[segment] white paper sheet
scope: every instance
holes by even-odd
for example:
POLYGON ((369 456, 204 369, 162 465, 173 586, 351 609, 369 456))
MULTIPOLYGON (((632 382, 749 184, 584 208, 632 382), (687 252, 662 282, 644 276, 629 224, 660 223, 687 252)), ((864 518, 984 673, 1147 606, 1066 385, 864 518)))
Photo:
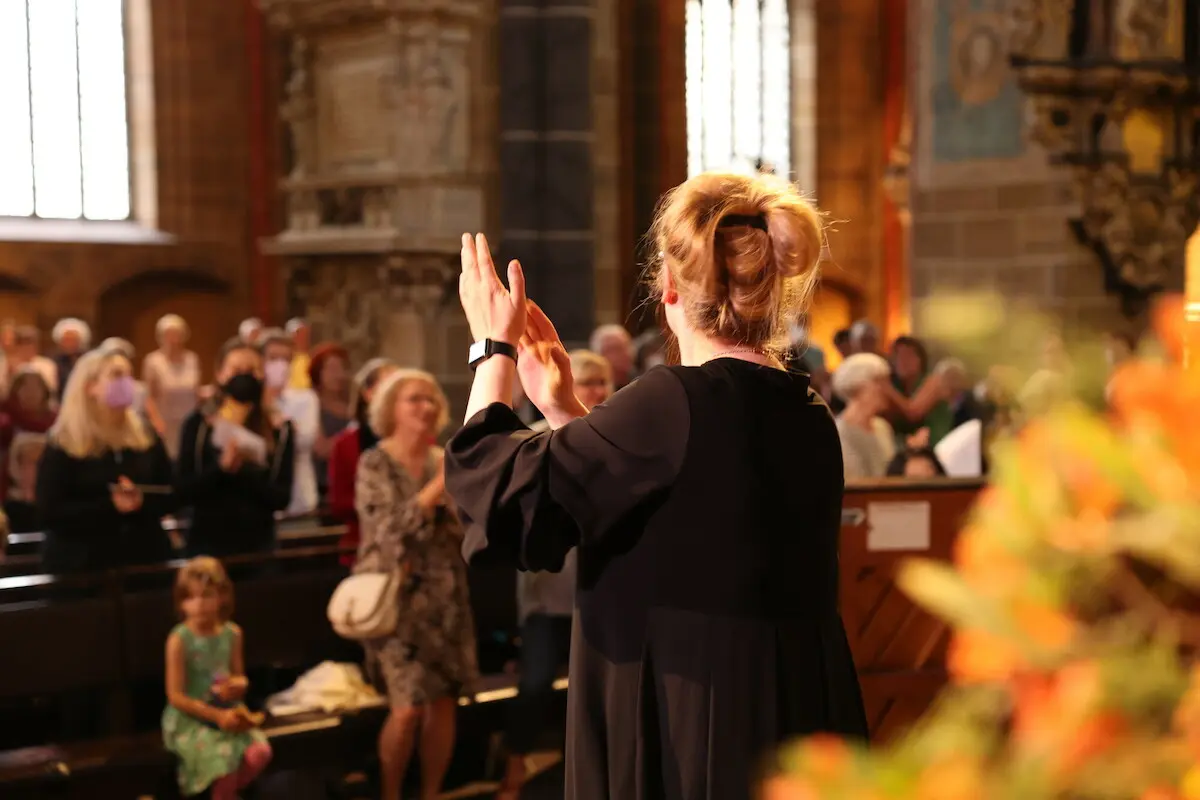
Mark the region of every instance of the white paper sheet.
POLYGON ((263 465, 267 463, 265 438, 227 420, 218 418, 213 423, 212 443, 218 450, 222 450, 231 439, 236 442, 238 448, 246 460, 263 465))
POLYGON ((867 537, 867 551, 898 551, 902 550, 921 551, 929 549, 931 537, 931 510, 929 501, 915 502, 873 502, 868 504, 867 513, 868 532, 867 537))

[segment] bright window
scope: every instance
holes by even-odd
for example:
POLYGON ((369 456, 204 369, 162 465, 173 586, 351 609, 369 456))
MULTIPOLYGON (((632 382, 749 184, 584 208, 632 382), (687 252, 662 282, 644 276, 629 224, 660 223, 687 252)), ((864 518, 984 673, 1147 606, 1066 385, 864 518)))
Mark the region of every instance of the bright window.
POLYGON ((0 149, 0 216, 101 220, 124 220, 130 216, 130 188, 123 11, 123 0, 0 0, 0 149))
POLYGON ((761 161, 783 174, 792 174, 795 168, 792 156, 792 55, 788 0, 687 0, 685 42, 688 157, 690 175, 710 169, 747 168, 761 161))

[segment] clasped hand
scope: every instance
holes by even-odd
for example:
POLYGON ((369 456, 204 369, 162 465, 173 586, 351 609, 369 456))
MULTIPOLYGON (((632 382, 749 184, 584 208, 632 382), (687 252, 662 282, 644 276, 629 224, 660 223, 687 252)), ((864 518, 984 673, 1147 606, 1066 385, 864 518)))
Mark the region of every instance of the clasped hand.
POLYGON ((245 695, 248 688, 248 680, 243 676, 234 676, 215 682, 212 688, 213 693, 222 703, 229 703, 240 701, 245 695))
POLYGON ((520 263, 514 259, 508 263, 508 289, 503 285, 496 271, 485 235, 463 234, 461 256, 462 270, 459 283, 460 298, 474 341, 489 339, 515 345, 518 350, 517 372, 527 397, 546 416, 553 411, 578 405, 574 392, 569 357, 551 321, 537 305, 526 297, 524 276, 520 263))
POLYGON ((134 513, 142 507, 143 501, 143 494, 127 476, 120 476, 116 484, 110 492, 113 505, 119 513, 125 514, 134 513))

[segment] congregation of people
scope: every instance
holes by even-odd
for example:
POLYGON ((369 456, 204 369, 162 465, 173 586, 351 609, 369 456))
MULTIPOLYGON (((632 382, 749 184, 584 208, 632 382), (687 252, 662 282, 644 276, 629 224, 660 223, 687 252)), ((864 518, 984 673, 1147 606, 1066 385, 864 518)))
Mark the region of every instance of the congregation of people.
MULTIPOLYGON (((91 347, 91 330, 80 320, 64 319, 53 328, 53 353, 42 355, 36 329, 5 325, 2 336, 0 441, 4 508, 11 531, 43 531, 42 568, 49 573, 87 572, 189 556, 176 593, 182 624, 173 632, 167 664, 169 709, 163 732, 182 756, 181 786, 230 797, 265 767, 271 752, 247 717, 233 714, 210 691, 213 674, 231 683, 219 696, 237 700, 247 691, 238 662, 242 632, 222 611, 233 588, 216 558, 273 551, 280 520, 306 514, 343 527, 341 563, 351 571, 381 571, 400 563, 406 574, 404 615, 395 633, 363 648, 379 678, 390 710, 379 737, 381 795, 398 798, 413 754, 419 758, 423 799, 439 793, 454 751, 457 698, 480 677, 459 518, 447 494, 443 452, 436 443, 451 423, 448 402, 434 375, 378 357, 355 368, 346 349, 334 342, 310 346, 310 328, 301 318, 275 329, 248 319, 214 356, 210 383, 203 380, 202 356, 188 349, 189 323, 170 313, 156 324, 158 348, 140 359, 129 341, 110 337, 91 347), (197 760, 197 741, 213 737, 238 745, 218 764, 197 760), (198 658, 209 664, 200 679, 179 664, 198 658)), ((949 474, 937 447, 957 430, 974 424, 985 440, 1011 422, 1013 400, 989 376, 972 387, 962 362, 946 358, 931 367, 925 344, 909 335, 896 338, 884 351, 875 325, 862 320, 836 335, 838 365, 829 372, 824 352, 799 339, 792 351, 792 367, 810 373, 812 386, 835 415, 846 479, 892 476, 925 479, 949 474)), ((501 798, 517 798, 526 776, 526 761, 546 721, 555 680, 568 657, 577 578, 573 550, 559 572, 521 572, 517 580, 521 641, 518 695, 508 715, 501 798)), ((668 359, 667 342, 655 331, 635 339, 620 325, 604 325, 569 359, 576 395, 589 411, 668 359)), ((533 432, 549 428, 517 381, 512 409, 533 432)))

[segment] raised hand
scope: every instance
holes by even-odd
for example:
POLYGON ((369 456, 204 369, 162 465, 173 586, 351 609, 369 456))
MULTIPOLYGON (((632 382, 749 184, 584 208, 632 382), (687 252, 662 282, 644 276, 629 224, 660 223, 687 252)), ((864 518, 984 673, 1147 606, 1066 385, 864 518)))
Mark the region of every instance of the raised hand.
POLYGON ((586 414, 586 410, 575 396, 569 356, 549 318, 533 301, 529 301, 525 332, 518 344, 519 357, 517 364, 518 374, 527 397, 540 410, 552 427, 556 428, 573 418, 586 414))
POLYGON ((468 234, 462 234, 461 271, 459 285, 460 298, 474 341, 490 339, 516 345, 526 327, 525 279, 519 263, 515 259, 508 264, 509 289, 505 288, 498 277, 485 236, 481 232, 474 239, 468 234))

